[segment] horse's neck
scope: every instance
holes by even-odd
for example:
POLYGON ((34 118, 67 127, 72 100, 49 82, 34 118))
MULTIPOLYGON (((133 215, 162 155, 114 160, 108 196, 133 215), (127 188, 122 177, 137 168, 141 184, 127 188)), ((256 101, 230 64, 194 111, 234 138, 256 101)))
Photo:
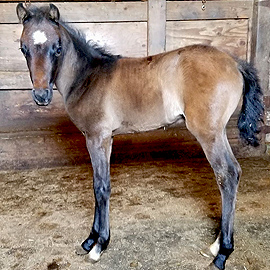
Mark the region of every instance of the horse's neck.
POLYGON ((107 73, 113 69, 115 63, 119 57, 107 54, 102 50, 94 47, 86 47, 89 45, 83 41, 80 41, 80 37, 74 36, 74 34, 70 33, 68 29, 63 26, 62 31, 63 38, 63 42, 62 46, 64 50, 63 54, 63 58, 59 67, 58 75, 56 81, 56 85, 63 97, 66 105, 68 102, 71 106, 76 105, 77 100, 79 100, 81 95, 83 95, 84 91, 88 90, 90 86, 88 84, 88 88, 83 87, 85 82, 90 82, 90 78, 100 73, 101 69, 102 70, 107 73), (76 50, 78 45, 80 51, 76 50))
POLYGON ((68 50, 65 55, 60 66, 59 67, 58 75, 55 83, 57 88, 61 94, 64 98, 69 90, 75 79, 76 74, 75 70, 76 56, 77 58, 76 53, 73 53, 71 49, 68 49, 68 50))
POLYGON ((59 70, 55 85, 63 97, 65 102, 67 102, 66 101, 71 89, 74 85, 74 83, 77 79, 81 72, 80 70, 82 70, 85 68, 82 63, 80 63, 78 54, 77 54, 70 36, 69 36, 65 32, 65 36, 64 40, 65 44, 62 44, 66 47, 64 54, 61 64, 59 67, 59 70))

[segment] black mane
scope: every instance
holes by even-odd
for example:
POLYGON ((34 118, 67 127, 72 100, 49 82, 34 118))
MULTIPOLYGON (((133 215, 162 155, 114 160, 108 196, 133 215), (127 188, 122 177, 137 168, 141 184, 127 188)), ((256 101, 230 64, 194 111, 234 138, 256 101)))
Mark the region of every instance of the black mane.
POLYGON ((78 56, 78 61, 80 61, 80 68, 77 72, 77 77, 71 86, 66 96, 66 100, 77 100, 81 99, 84 95, 95 83, 97 78, 103 74, 109 76, 114 68, 117 61, 121 56, 112 54, 108 52, 103 48, 100 47, 92 41, 87 41, 85 35, 80 31, 69 26, 65 22, 61 21, 60 24, 68 33, 72 41, 75 50, 78 56), (71 95, 74 97, 70 99, 71 95))
POLYGON ((77 52, 79 56, 79 57, 87 59, 89 64, 92 63, 90 67, 95 67, 96 65, 103 64, 109 64, 114 62, 122 56, 116 55, 114 55, 108 52, 103 48, 98 45, 92 41, 87 41, 84 33, 72 27, 65 23, 66 22, 61 21, 60 23, 68 32, 72 39, 74 47, 77 52))

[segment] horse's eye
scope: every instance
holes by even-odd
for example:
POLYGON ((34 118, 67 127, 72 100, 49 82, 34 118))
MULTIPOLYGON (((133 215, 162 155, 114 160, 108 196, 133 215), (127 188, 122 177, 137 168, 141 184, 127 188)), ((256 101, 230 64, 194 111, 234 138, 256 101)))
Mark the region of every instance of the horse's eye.
POLYGON ((62 52, 62 48, 60 47, 58 47, 55 52, 55 54, 57 57, 60 56, 61 52, 62 52))

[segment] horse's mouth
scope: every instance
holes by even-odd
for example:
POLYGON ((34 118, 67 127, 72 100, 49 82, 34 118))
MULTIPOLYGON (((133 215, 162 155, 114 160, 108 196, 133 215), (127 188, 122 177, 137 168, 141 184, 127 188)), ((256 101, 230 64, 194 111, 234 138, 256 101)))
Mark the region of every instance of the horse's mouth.
POLYGON ((50 101, 47 101, 41 102, 36 99, 34 99, 35 103, 39 106, 48 106, 50 103, 50 101))
POLYGON ((48 106, 50 102, 44 102, 42 103, 35 100, 34 100, 38 106, 48 106))

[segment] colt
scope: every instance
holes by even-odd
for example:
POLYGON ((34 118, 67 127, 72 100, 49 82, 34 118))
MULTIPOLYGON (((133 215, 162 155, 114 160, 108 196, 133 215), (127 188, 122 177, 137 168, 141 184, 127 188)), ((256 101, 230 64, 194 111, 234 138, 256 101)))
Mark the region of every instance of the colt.
POLYGON ((103 251, 107 248, 110 238, 109 213, 109 202, 111 189, 110 178, 110 159, 113 136, 120 134, 141 132, 160 128, 184 121, 188 129, 197 139, 214 171, 222 200, 222 213, 220 234, 210 249, 215 257, 208 269, 225 269, 225 262, 234 249, 233 232, 236 195, 241 169, 233 154, 226 135, 226 125, 241 99, 243 97, 238 123, 241 138, 249 144, 255 146, 259 143, 257 136, 263 117, 262 93, 254 67, 245 62, 238 60, 214 47, 199 45, 183 47, 176 50, 148 57, 138 58, 129 58, 111 54, 95 45, 88 43, 83 35, 60 20, 59 10, 52 4, 39 8, 32 6, 25 8, 22 3, 17 5, 18 18, 23 24, 23 31, 20 39, 22 52, 26 58, 33 86, 32 95, 35 102, 41 106, 48 105, 52 99, 54 83, 62 96, 67 112, 74 123, 84 133, 93 168, 93 182, 95 198, 95 209, 93 225, 90 234, 77 251, 80 254, 88 254, 93 261, 98 261, 103 251))

